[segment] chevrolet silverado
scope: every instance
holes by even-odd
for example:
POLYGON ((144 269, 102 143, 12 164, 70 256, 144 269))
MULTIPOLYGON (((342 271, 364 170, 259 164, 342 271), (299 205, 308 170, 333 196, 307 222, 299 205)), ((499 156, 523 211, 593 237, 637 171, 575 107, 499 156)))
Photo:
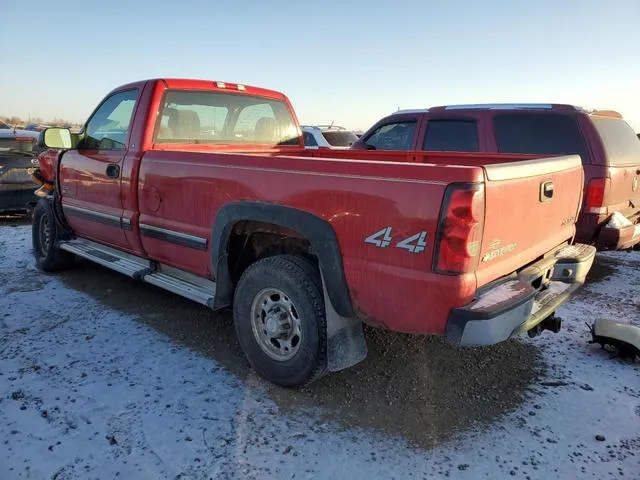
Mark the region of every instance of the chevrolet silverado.
POLYGON ((45 130, 42 139, 41 167, 33 176, 41 181, 33 223, 33 249, 38 267, 47 272, 67 268, 78 256, 216 309, 232 307, 237 338, 252 367, 264 378, 283 386, 298 386, 361 361, 367 354, 362 322, 398 331, 442 335, 457 345, 490 345, 521 333, 560 328, 553 312, 583 283, 596 249, 572 242, 582 194, 583 171, 579 155, 521 160, 518 156, 459 154, 440 162, 412 163, 387 152, 348 152, 333 158, 333 151, 305 150, 300 127, 286 95, 247 85, 202 80, 154 79, 124 85, 110 92, 97 107, 79 135, 58 127, 45 130))

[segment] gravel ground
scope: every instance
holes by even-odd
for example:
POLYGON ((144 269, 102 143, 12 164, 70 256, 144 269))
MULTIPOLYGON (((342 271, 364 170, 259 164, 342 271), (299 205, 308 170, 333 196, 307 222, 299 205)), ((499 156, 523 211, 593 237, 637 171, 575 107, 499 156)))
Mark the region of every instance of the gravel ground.
POLYGON ((366 329, 370 356, 357 367, 328 376, 301 391, 285 390, 262 381, 252 374, 237 344, 229 313, 212 314, 209 310, 148 285, 141 284, 87 262, 56 276, 36 272, 29 251, 28 221, 13 218, 0 223, 0 373, 0 432, 6 448, 0 455, 0 478, 393 478, 452 476, 458 478, 529 478, 640 477, 640 372, 637 365, 614 359, 587 343, 585 323, 603 315, 627 321, 640 320, 640 253, 602 254, 590 275, 590 285, 559 311, 567 327, 559 334, 511 341, 486 349, 460 349, 445 345, 442 340, 366 329))
MULTIPOLYGON (((370 427, 403 436, 418 446, 431 446, 459 431, 465 431, 477 424, 491 421, 520 404, 527 389, 538 376, 543 364, 534 345, 511 341, 486 349, 460 349, 445 344, 440 338, 406 335, 367 328, 368 355, 366 360, 352 369, 330 375, 300 391, 286 389, 266 384, 268 393, 283 409, 295 411, 301 408, 320 408, 322 416, 349 427, 370 427), (412 415, 407 417, 404 407, 407 403, 412 405, 412 415)), ((214 314, 208 309, 153 287, 133 281, 88 262, 83 262, 79 267, 59 277, 67 287, 84 292, 105 306, 128 313, 174 340, 222 364, 226 369, 244 379, 251 370, 236 340, 230 312, 214 314)))

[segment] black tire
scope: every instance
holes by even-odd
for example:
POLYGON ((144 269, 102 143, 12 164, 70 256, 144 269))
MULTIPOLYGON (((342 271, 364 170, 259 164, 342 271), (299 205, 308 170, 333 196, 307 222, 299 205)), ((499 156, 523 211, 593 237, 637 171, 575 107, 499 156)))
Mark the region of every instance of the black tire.
POLYGON ((276 384, 286 387, 296 387, 308 384, 318 379, 326 372, 327 362, 327 333, 324 302, 319 271, 311 261, 303 257, 290 255, 279 255, 258 260, 246 269, 239 280, 234 294, 233 313, 236 332, 240 345, 253 369, 262 377, 276 384), (270 289, 277 289, 290 299, 296 313, 301 332, 296 352, 292 358, 284 359, 275 359, 267 353, 259 338, 260 334, 254 332, 254 303, 264 291, 270 289))
POLYGON ((60 250, 56 247, 57 242, 61 240, 62 232, 55 219, 53 209, 49 200, 45 199, 40 199, 37 203, 33 212, 32 235, 32 245, 37 267, 42 270, 48 272, 53 272, 65 269, 73 265, 75 259, 74 255, 68 252, 60 250))

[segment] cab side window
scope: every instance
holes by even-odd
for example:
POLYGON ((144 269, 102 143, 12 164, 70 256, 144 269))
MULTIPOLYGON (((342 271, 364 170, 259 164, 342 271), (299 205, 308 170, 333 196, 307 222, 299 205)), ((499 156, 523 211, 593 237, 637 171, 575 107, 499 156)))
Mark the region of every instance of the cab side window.
POLYGON ((364 141, 368 148, 379 150, 409 150, 413 149, 417 122, 414 120, 408 120, 384 124, 379 127, 370 135, 364 141))
POLYGON ((88 122, 85 135, 78 148, 89 150, 125 150, 133 113, 138 94, 138 90, 134 89, 117 93, 106 99, 101 105, 88 122))
POLYGON ((588 159, 586 146, 581 134, 578 124, 574 116, 552 113, 511 113, 495 115, 493 122, 495 135, 498 152, 505 153, 556 155, 579 154, 584 161, 588 159))
POLYGON ((476 120, 448 119, 431 119, 428 123, 422 150, 429 151, 458 152, 479 152, 478 131, 476 120))

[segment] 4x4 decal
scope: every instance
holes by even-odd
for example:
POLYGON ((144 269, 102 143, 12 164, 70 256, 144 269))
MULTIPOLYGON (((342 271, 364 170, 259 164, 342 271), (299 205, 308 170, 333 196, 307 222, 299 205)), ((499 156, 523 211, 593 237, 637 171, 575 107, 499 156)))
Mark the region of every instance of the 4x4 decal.
MULTIPOLYGON (((425 251, 427 244, 427 231, 421 231, 417 233, 397 242, 394 247, 406 250, 412 253, 421 253, 425 251)), ((381 248, 385 248, 391 245, 393 240, 392 235, 392 227, 389 226, 377 231, 365 238, 365 243, 371 244, 381 248)))

